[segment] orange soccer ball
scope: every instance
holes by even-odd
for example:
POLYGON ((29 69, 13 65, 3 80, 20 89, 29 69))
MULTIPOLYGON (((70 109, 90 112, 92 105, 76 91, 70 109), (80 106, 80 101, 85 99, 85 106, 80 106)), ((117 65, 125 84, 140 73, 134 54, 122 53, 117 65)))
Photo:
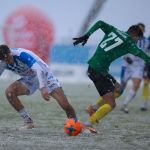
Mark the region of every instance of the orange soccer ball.
POLYGON ((81 124, 79 121, 73 118, 68 118, 70 119, 67 119, 64 125, 64 131, 67 135, 72 136, 76 136, 80 133, 82 129, 81 124))

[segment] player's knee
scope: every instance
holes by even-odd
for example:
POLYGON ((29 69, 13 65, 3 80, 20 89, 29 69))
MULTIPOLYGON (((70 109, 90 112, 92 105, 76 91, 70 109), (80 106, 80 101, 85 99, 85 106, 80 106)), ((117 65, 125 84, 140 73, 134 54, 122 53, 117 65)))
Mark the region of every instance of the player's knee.
POLYGON ((105 102, 111 106, 111 108, 115 108, 116 104, 115 100, 111 100, 113 99, 109 100, 105 100, 107 101, 105 102))
POLYGON ((8 100, 11 101, 15 95, 14 91, 10 88, 8 88, 5 90, 5 94, 8 100))
POLYGON ((111 108, 115 108, 116 107, 116 103, 117 102, 113 101, 110 103, 111 107, 111 108))
POLYGON ((114 93, 114 97, 116 98, 120 97, 123 93, 124 91, 124 87, 121 86, 117 89, 116 90, 114 93))

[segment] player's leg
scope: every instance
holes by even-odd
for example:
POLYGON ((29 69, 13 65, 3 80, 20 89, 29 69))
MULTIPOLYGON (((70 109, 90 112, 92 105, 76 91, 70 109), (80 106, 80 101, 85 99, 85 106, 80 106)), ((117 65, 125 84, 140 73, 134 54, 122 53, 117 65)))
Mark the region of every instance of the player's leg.
MULTIPOLYGON (((114 81, 115 88, 114 93, 114 97, 115 99, 121 96, 123 92, 126 87, 127 82, 130 77, 130 68, 128 68, 124 66, 122 66, 120 78, 121 82, 121 85, 112 78, 113 83, 114 81)), ((86 112, 91 116, 95 111, 105 103, 102 97, 100 97, 96 102, 96 104, 90 105, 86 108, 86 112)))
POLYGON ((68 118, 76 118, 76 115, 74 109, 70 103, 69 102, 61 87, 57 87, 59 88, 54 89, 50 94, 58 103, 62 109, 66 112, 68 118))
POLYGON ((144 81, 142 91, 142 95, 144 99, 144 100, 148 99, 148 93, 149 89, 148 91, 149 82, 148 79, 144 78, 144 79, 143 83, 144 81))
POLYGON ((132 86, 129 91, 128 94, 125 99, 123 103, 123 105, 121 109, 123 111, 126 113, 130 113, 129 112, 128 108, 127 108, 129 104, 134 98, 135 97, 138 90, 140 86, 141 82, 141 78, 132 78, 132 82, 133 82, 132 86))
POLYGON ((149 91, 149 87, 150 77, 150 64, 149 63, 145 65, 144 72, 144 79, 143 83, 144 81, 142 89, 142 95, 144 102, 142 108, 141 106, 141 111, 146 111, 148 106, 149 91))
POLYGON ((56 79, 52 73, 52 72, 49 71, 48 75, 47 76, 47 80, 46 85, 47 83, 47 89, 50 95, 51 96, 57 101, 60 106, 66 113, 68 118, 76 118, 75 110, 74 109, 70 103, 69 102, 60 84, 57 79, 56 79))
MULTIPOLYGON (((96 112, 97 109, 98 111, 98 108, 102 106, 102 104, 103 106, 105 102, 103 98, 101 96, 96 102, 96 104, 90 105, 86 108, 86 112, 91 116, 92 114, 96 112)), ((121 96, 125 88, 126 84, 127 83, 122 81, 122 85, 121 86, 118 82, 117 83, 115 79, 112 80, 114 83, 115 88, 113 94, 115 99, 121 96)))
POLYGON ((105 102, 102 106, 98 108, 96 112, 91 115, 88 119, 88 122, 84 124, 90 125, 93 125, 94 124, 100 120, 104 117, 111 111, 112 111, 112 110, 115 106, 116 105, 115 100, 113 96, 113 92, 109 92, 111 93, 108 93, 102 96, 102 98, 103 98, 105 102))
POLYGON ((121 110, 126 113, 129 113, 128 106, 131 101, 132 100, 133 100, 136 95, 137 92, 140 86, 142 78, 143 78, 143 66, 140 66, 140 64, 137 68, 136 66, 132 65, 133 66, 130 66, 128 70, 129 70, 128 73, 129 71, 129 76, 132 82, 132 84, 129 91, 128 90, 127 96, 126 96, 124 101, 123 102, 123 106, 122 104, 121 110), (136 71, 135 68, 135 66, 136 67, 136 71))
POLYGON ((32 128, 34 127, 33 122, 30 116, 26 110, 18 97, 19 96, 24 95, 26 95, 30 92, 29 91, 25 85, 23 85, 20 81, 16 81, 10 85, 6 90, 5 93, 8 100, 12 107, 19 113, 21 117, 24 120, 25 126, 26 124, 25 128, 32 128))
POLYGON ((149 92, 149 85, 150 79, 146 78, 145 77, 143 82, 145 83, 143 83, 142 92, 143 101, 144 101, 142 108, 141 106, 141 111, 147 111, 148 104, 149 92))
POLYGON ((112 78, 114 78, 110 75, 103 75, 94 71, 93 69, 89 67, 88 71, 88 75, 90 79, 94 82, 94 84, 97 89, 99 93, 102 97, 104 101, 104 104, 102 106, 98 108, 96 112, 90 116, 86 122, 84 122, 84 124, 87 128, 87 126, 93 127, 91 126, 96 123, 96 122, 100 120, 108 114, 115 106, 116 105, 114 96, 113 92, 114 92, 115 87, 112 81, 112 78))

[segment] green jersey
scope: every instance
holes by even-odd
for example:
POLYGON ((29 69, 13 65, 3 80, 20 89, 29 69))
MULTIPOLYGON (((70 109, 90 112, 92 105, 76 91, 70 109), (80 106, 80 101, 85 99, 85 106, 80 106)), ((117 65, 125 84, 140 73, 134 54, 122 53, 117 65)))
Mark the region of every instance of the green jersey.
POLYGON ((99 44, 96 50, 96 51, 92 57, 88 62, 89 66, 91 67, 98 72, 100 72, 104 74, 106 74, 108 73, 110 64, 115 60, 120 57, 128 53, 130 53, 141 58, 147 62, 150 62, 150 57, 145 54, 142 50, 138 48, 136 44, 132 39, 130 35, 129 35, 125 32, 123 32, 112 26, 102 21, 98 21, 92 26, 86 34, 87 35, 89 36, 98 29, 100 28, 105 34, 102 40, 99 44))

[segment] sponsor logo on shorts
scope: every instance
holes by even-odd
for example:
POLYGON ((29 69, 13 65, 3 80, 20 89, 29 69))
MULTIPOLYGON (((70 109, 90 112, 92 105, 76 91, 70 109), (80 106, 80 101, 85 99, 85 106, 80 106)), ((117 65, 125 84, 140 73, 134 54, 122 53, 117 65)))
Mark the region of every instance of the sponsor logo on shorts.
POLYGON ((52 87, 52 89, 57 85, 53 83, 54 84, 52 84, 48 86, 51 90, 52 87))

